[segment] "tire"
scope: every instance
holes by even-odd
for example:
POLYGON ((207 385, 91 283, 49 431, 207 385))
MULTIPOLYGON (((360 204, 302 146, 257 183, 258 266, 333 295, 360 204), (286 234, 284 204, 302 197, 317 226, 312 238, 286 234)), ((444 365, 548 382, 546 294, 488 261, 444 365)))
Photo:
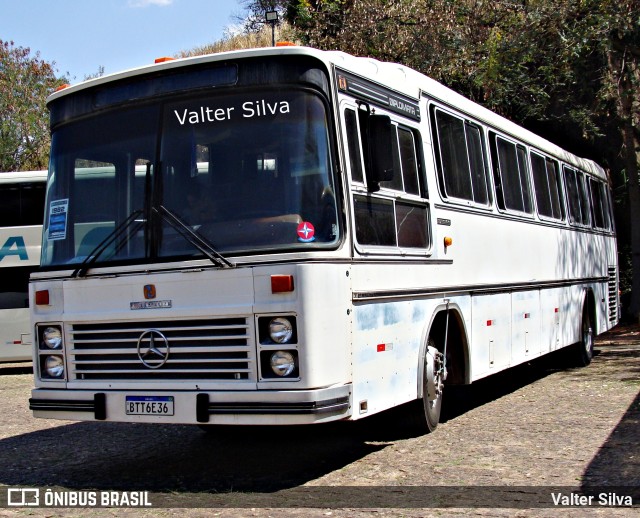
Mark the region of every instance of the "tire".
POLYGON ((585 367, 590 364, 593 357, 594 343, 594 332, 590 314, 585 304, 582 315, 580 331, 580 341, 574 345, 574 350, 573 359, 576 366, 581 367, 585 367))
POLYGON ((437 348, 434 339, 430 337, 427 343, 427 348, 425 353, 422 380, 422 398, 416 400, 408 410, 410 412, 407 416, 407 423, 416 433, 423 434, 435 431, 440 420, 443 396, 444 380, 442 369, 441 369, 444 358, 442 354, 437 348))

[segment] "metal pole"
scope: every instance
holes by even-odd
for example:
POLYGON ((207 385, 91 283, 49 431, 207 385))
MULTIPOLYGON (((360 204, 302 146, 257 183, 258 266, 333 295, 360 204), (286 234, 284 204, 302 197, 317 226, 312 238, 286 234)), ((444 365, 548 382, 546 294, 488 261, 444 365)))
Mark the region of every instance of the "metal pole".
POLYGON ((277 24, 278 20, 278 15, 277 11, 273 10, 275 11, 269 11, 265 13, 265 22, 271 24, 272 30, 272 46, 275 46, 275 25, 277 24))

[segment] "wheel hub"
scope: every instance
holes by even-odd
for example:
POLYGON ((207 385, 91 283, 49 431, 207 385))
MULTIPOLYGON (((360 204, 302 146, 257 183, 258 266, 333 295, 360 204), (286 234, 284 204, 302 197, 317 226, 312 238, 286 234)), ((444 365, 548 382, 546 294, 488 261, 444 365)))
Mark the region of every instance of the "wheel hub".
POLYGON ((429 346, 425 356, 426 382, 427 399, 433 401, 439 398, 442 394, 443 387, 446 376, 446 372, 444 366, 444 358, 443 354, 433 347, 429 346))

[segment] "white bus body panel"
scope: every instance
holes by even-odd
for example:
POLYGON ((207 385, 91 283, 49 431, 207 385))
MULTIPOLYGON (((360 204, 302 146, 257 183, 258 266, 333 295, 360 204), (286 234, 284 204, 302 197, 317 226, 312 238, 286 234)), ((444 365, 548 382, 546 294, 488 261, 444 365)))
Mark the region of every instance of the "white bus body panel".
MULTIPOLYGON (((286 415, 230 413, 211 415, 208 424, 301 424, 348 417, 351 411, 348 403, 351 390, 351 351, 349 346, 350 308, 348 267, 324 263, 282 266, 227 269, 194 268, 181 271, 130 276, 126 275, 31 282, 32 291, 49 290, 50 305, 34 307, 34 321, 64 322, 67 381, 38 381, 31 397, 38 399, 92 401, 97 392, 106 392, 106 411, 109 420, 137 422, 196 423, 196 395, 207 394, 211 406, 219 403, 243 405, 254 403, 262 405, 345 399, 340 411, 286 415), (247 364, 250 371, 246 379, 206 380, 206 375, 194 381, 165 379, 162 372, 143 371, 137 380, 118 379, 117 372, 106 381, 83 378, 83 352, 74 348, 73 325, 118 322, 140 334, 147 328, 178 324, 183 320, 203 320, 211 317, 220 318, 230 317, 246 319, 247 364), (280 348, 300 350, 300 377, 296 380, 265 378, 260 371, 259 351, 265 348, 258 343, 258 319, 264 315, 293 315, 297 320, 298 339, 296 344, 280 348), (125 415, 124 398, 137 395, 152 396, 170 395, 174 397, 176 410, 173 416, 149 416, 125 415), (168 301, 171 308, 131 309, 133 303, 144 301, 143 286, 150 284, 156 287, 156 301, 168 301), (271 289, 271 274, 293 275, 295 287, 293 292, 272 294, 271 289)), ((34 416, 94 420, 94 413, 35 410, 34 416)), ((105 373, 109 372, 109 362, 103 362, 105 373)), ((109 350, 96 352, 110 354, 109 350)), ((278 349, 272 345, 266 349, 278 349)))
POLYGON ((32 349, 32 335, 30 331, 30 318, 28 308, 2 309, 2 331, 3 341, 0 345, 0 362, 17 362, 31 360, 33 352, 32 349))
MULTIPOLYGON (((12 302, 14 307, 0 310, 0 327, 1 331, 0 348, 0 362, 15 362, 31 360, 33 355, 30 316, 27 297, 17 292, 12 302)), ((42 235, 42 226, 28 226, 24 227, 0 227, 0 275, 11 276, 11 267, 35 266, 39 264, 42 235)), ((26 294, 26 284, 23 289, 26 294)))

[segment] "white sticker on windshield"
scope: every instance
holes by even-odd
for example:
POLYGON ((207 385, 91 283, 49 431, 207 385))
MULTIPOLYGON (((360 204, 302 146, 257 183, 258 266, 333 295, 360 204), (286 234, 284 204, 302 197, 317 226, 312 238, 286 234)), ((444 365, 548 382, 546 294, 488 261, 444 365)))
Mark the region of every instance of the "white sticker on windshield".
POLYGON ((62 200, 50 201, 49 213, 49 217, 48 240, 61 240, 66 239, 66 233, 68 209, 69 199, 64 199, 62 200))

